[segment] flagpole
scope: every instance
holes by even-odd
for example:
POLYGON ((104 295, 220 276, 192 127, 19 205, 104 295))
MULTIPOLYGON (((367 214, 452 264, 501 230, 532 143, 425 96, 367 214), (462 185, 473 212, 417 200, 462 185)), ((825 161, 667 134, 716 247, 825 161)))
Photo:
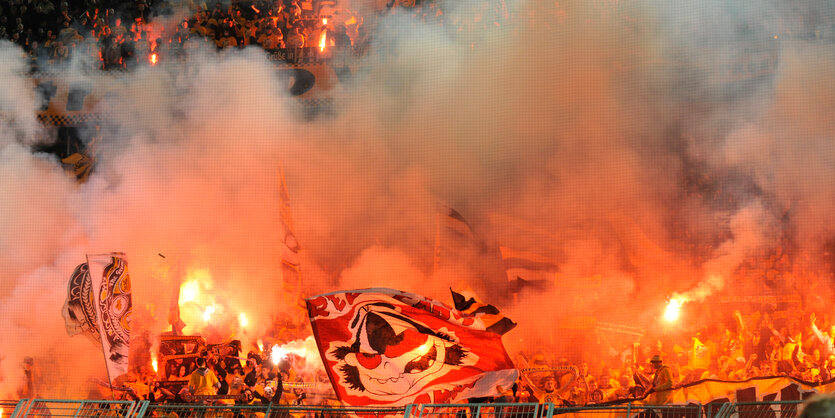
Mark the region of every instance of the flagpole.
MULTIPOLYGON (((103 341, 99 341, 102 343, 102 351, 105 367, 107 373, 108 379, 108 387, 110 388, 111 394, 112 399, 115 400, 115 395, 113 390, 112 381, 107 363, 107 355, 104 351, 104 346, 103 341)), ((91 289, 94 293, 94 302, 100 305, 101 286, 101 282, 99 282, 99 289, 91 289)), ((99 329, 100 340, 106 338, 104 334, 104 330, 102 326, 101 319, 100 315, 97 315, 97 325, 99 329)), ((85 259, 87 263, 88 269, 88 274, 91 274, 89 255, 85 253, 85 259)), ((104 254, 98 254, 101 255, 106 255, 104 254)))
POLYGON ((439 268, 440 256, 440 213, 436 211, 436 223, 435 244, 433 258, 433 277, 436 275, 439 268))

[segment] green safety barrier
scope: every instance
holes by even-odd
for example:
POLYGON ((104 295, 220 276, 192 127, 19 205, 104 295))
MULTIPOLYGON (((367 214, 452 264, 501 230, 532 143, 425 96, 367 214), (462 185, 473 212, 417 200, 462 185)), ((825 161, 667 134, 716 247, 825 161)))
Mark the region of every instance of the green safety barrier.
POLYGON ((401 407, 386 408, 291 405, 236 405, 191 403, 187 404, 157 404, 146 401, 70 400, 25 399, 18 401, 0 401, 0 406, 3 410, 2 418, 58 418, 62 417, 83 418, 278 418, 514 418, 610 418, 797 418, 802 401, 739 402, 678 405, 647 405, 630 403, 619 405, 556 407, 551 403, 412 404, 401 407))
POLYGON ((536 403, 487 403, 483 404, 413 404, 407 405, 404 418, 475 418, 479 417, 486 418, 539 418, 552 417, 554 413, 554 407, 553 403, 540 404, 536 403))
POLYGON ((30 400, 21 400, 12 418, 35 418, 42 417, 46 418, 57 417, 88 418, 131 418, 136 405, 134 401, 94 400, 65 400, 43 399, 34 399, 30 400))

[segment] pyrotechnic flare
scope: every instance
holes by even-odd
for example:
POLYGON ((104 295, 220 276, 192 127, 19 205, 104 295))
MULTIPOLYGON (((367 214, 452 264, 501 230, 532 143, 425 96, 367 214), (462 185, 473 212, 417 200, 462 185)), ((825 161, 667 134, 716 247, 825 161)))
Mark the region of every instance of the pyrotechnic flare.
POLYGON ((151 363, 154 373, 158 373, 158 363, 157 354, 153 352, 151 354, 151 363))
POLYGON ((675 296, 670 299, 665 309, 664 315, 664 319, 668 322, 674 322, 678 320, 680 316, 680 311, 683 303, 688 301, 683 298, 679 296, 675 296))
POLYGON ((243 328, 247 327, 248 325, 248 319, 245 313, 241 312, 238 318, 240 327, 243 328))
POLYGON ((327 18, 323 18, 322 20, 323 28, 322 33, 320 37, 319 44, 319 49, 321 53, 325 50, 327 41, 326 39, 327 31, 327 18))
POLYGON ((212 316, 215 312, 217 308, 213 305, 211 305, 206 308, 203 314, 203 319, 206 323, 210 321, 212 316))

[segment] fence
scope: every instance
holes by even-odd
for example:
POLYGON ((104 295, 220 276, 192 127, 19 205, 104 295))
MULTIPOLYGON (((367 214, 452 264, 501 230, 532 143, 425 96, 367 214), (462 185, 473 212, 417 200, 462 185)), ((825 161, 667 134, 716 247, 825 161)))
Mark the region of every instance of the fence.
POLYGON ((637 418, 794 418, 798 416, 800 401, 745 402, 678 405, 642 405, 634 404, 576 407, 556 407, 550 403, 422 404, 412 404, 396 408, 324 407, 316 406, 256 405, 154 404, 144 401, 64 400, 25 399, 18 401, 0 401, 0 418, 157 418, 389 418, 538 418, 637 418))

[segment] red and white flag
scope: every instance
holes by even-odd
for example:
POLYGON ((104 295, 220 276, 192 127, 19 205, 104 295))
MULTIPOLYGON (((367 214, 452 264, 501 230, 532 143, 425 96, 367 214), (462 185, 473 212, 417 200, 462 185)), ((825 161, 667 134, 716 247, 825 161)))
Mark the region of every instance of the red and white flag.
POLYGON ((488 331, 481 317, 464 313, 437 301, 414 294, 385 288, 334 292, 313 297, 306 300, 314 336, 329 378, 340 401, 353 406, 397 406, 412 403, 448 403, 472 398, 498 395, 497 386, 510 387, 516 379, 518 373, 503 346, 500 333, 488 331))

